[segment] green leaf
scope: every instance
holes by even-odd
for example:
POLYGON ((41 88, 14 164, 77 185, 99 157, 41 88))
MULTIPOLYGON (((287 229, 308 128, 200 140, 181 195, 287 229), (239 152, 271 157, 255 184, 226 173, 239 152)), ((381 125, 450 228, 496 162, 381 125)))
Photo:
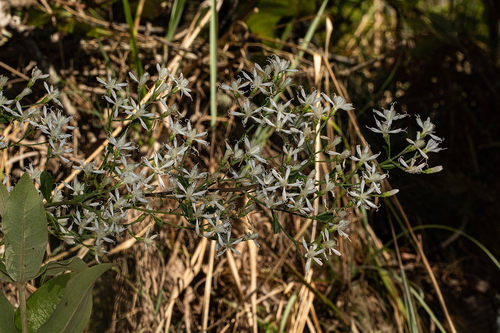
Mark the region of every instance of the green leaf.
POLYGON ((43 274, 45 276, 52 276, 56 275, 65 271, 72 271, 78 273, 88 268, 86 264, 85 264, 83 260, 77 257, 73 257, 73 258, 58 262, 53 261, 48 263, 42 267, 39 271, 36 276, 37 277, 43 274))
MULTIPOLYGON (((1 279, 8 282, 15 282, 8 274, 7 270, 3 261, 0 261, 0 279, 1 279)), ((1 333, 1 330, 0 332, 1 333)))
MULTIPOLYGON (((37 289, 37 291, 30 296, 26 301, 27 309, 28 329, 29 333, 35 333, 37 329, 43 325, 51 315, 65 292, 66 286, 73 274, 62 274, 50 280, 37 289)), ((21 320, 19 308, 18 308, 15 314, 15 324, 17 329, 21 332, 21 320)))
POLYGON ((0 291, 0 333, 18 333, 15 327, 14 322, 14 309, 4 294, 0 291))
POLYGON ((40 327, 36 332, 39 333, 78 333, 83 331, 90 317, 92 308, 92 289, 95 282, 103 273, 115 264, 101 264, 90 268, 89 268, 75 275, 68 283, 62 298, 58 304, 54 311, 45 324, 40 327))
POLYGON ((2 222, 5 244, 5 255, 7 271, 14 281, 24 282, 33 278, 38 272, 42 262, 47 243, 47 228, 46 213, 38 192, 30 179, 29 175, 25 173, 12 191, 6 205, 2 222))
POLYGON ((276 234, 280 232, 281 228, 281 226, 276 216, 272 210, 273 222, 272 224, 273 228, 273 232, 276 234))
POLYGON ((320 221, 329 221, 333 219, 334 217, 335 216, 331 213, 325 212, 327 213, 323 213, 316 216, 316 219, 320 221))
POLYGON ((1 182, 0 183, 0 215, 3 219, 3 216, 5 211, 6 203, 10 195, 5 185, 1 182))
POLYGON ((53 179, 51 174, 45 170, 41 173, 40 178, 41 186, 41 190, 42 194, 47 201, 48 203, 51 196, 52 189, 53 185, 53 179))

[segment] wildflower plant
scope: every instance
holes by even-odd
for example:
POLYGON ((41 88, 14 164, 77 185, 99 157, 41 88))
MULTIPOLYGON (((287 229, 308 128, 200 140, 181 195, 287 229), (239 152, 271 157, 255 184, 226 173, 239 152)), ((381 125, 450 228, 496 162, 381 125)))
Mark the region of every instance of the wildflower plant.
MULTIPOLYGON (((417 116, 417 123, 421 130, 407 139, 409 144, 396 154, 391 149, 391 136, 407 132, 399 123, 408 114, 398 114, 392 104, 389 110, 374 111, 376 127, 367 128, 382 135, 387 144, 387 160, 377 163, 380 153, 373 154, 369 146, 356 146, 353 152, 342 146, 342 139, 325 136, 327 123, 338 113, 352 110, 354 106, 339 95, 330 96, 315 90, 308 93, 300 86, 296 93, 296 98, 283 102, 277 96, 293 83, 289 61, 273 55, 265 67, 258 65, 230 84, 219 86, 233 95, 238 109, 229 114, 240 119, 245 131, 235 142, 227 140, 224 145, 225 150, 211 173, 187 161, 196 160, 200 153, 197 148, 215 144, 206 141, 207 132, 199 130, 177 112, 177 105, 168 105, 168 97, 174 94, 190 98, 189 81, 182 76, 175 77, 165 68, 157 66, 157 78, 145 74, 138 78, 129 72, 138 97, 134 98, 124 88, 128 85, 111 78, 96 80, 106 89, 108 144, 104 154, 95 159, 71 164, 73 149, 69 146, 75 127, 68 124, 74 119, 60 111, 59 90, 43 82, 48 93, 37 105, 22 105, 23 96, 5 97, 0 87, 0 115, 6 122, 19 124, 24 137, 16 143, 1 136, 0 149, 22 145, 24 140, 37 133, 46 138, 38 144, 47 146, 47 162, 52 159, 82 173, 70 183, 55 184, 49 170, 38 170, 31 165, 12 191, 2 186, 1 224, 6 251, 0 262, 0 278, 18 284, 21 293, 27 280, 48 272, 53 275, 68 270, 77 274, 72 278, 59 283, 63 284, 63 300, 73 297, 89 298, 93 281, 109 267, 104 264, 89 268, 77 258, 41 266, 48 232, 68 244, 83 244, 91 249, 97 261, 114 245, 116 237, 128 232, 154 250, 156 236, 149 227, 144 238, 134 236, 129 226, 149 218, 158 225, 173 224, 162 217, 166 214, 182 216, 188 224, 176 226, 191 230, 198 236, 217 241, 217 257, 229 250, 239 254, 234 247, 242 242, 253 241, 258 246, 258 226, 241 234, 233 227, 235 221, 245 217, 257 208, 271 210, 273 232, 285 231, 275 212, 292 214, 316 221, 320 231, 315 239, 297 241, 285 232, 306 260, 306 273, 313 262, 322 265, 321 256, 339 255, 336 236, 348 238, 349 213, 352 208, 377 209, 376 198, 393 196, 398 190, 383 192, 381 183, 388 175, 385 170, 396 168, 412 173, 432 173, 440 171, 441 167, 428 167, 429 155, 440 151, 441 138, 437 137, 429 118, 424 122, 417 116), (152 123, 162 121, 168 126, 168 140, 149 156, 139 156, 138 147, 128 134, 139 130, 150 131, 152 123), (273 133, 281 147, 276 155, 265 154, 263 148, 266 143, 253 134, 257 131, 273 133), (11 216, 23 215, 27 231, 15 243, 9 239, 16 230, 11 216), (36 206, 36 239, 30 238, 34 225, 20 208, 36 206), (163 210, 151 204, 154 198, 172 202, 174 208, 163 210), (316 177, 316 165, 325 163, 333 168, 322 177, 316 177), (34 267, 28 274, 18 267, 27 258, 34 267), (74 279, 91 281, 81 288, 69 287, 74 279), (111 134, 112 122, 120 122, 124 129, 119 133, 111 134), (348 194, 349 204, 339 207, 337 197, 348 194), (141 213, 136 221, 128 223, 128 217, 133 210, 141 213), (154 104, 164 106, 164 113, 155 112, 154 104), (239 198, 246 198, 243 206, 234 205, 239 198), (36 255, 23 252, 32 246, 36 255), (80 294, 70 293, 76 288, 80 294)), ((57 303, 54 312, 39 320, 34 320, 21 303, 20 319, 22 331, 53 332, 57 321, 70 320, 67 313, 62 314, 57 303)), ((27 88, 31 88, 37 79, 48 77, 36 69, 27 88)), ((74 322, 72 332, 82 331, 85 325, 74 322)), ((72 308, 72 314, 82 311, 81 304, 72 308)), ((0 294, 1 306, 7 308, 6 299, 0 294)), ((1 87, 8 81, 5 77, 0 77, 1 87)))

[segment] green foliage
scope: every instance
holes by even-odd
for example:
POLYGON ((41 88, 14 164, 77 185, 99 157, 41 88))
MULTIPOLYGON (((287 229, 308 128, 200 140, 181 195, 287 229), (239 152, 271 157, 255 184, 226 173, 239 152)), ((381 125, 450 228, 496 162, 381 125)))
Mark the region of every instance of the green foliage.
POLYGON ((42 194, 47 201, 48 202, 49 202, 53 185, 53 181, 52 176, 50 173, 45 170, 41 174, 40 178, 41 186, 41 190, 42 194))
POLYGON ((14 324, 14 309, 8 300, 2 292, 0 292, 0 333, 18 333, 14 324))
MULTIPOLYGON (((27 300, 27 305, 28 327, 30 333, 34 333, 50 317, 64 293, 66 286, 72 275, 73 274, 62 274, 50 280, 39 288, 27 300)), ((16 312, 15 322, 16 328, 20 331, 21 329, 21 320, 19 308, 16 312)))
POLYGON ((260 0, 258 6, 259 11, 251 16, 246 23, 251 31, 260 35, 271 38, 278 38, 278 33, 275 27, 280 23, 288 23, 292 21, 292 19, 307 16, 315 13, 315 1, 283 0, 260 0))
MULTIPOLYGON (((0 278, 9 282, 17 282, 20 298, 24 299, 25 282, 41 275, 52 276, 69 270, 76 273, 59 275, 40 286, 36 292, 32 294, 26 302, 22 302, 15 315, 12 306, 3 294, 0 295, 0 332, 8 332, 41 333, 45 332, 56 333, 70 332, 75 333, 83 331, 90 317, 92 306, 92 289, 95 282, 107 269, 111 268, 114 264, 105 264, 88 268, 82 260, 76 257, 62 262, 51 262, 40 268, 44 255, 47 242, 47 222, 45 209, 39 194, 30 178, 28 173, 25 173, 10 194, 4 185, 0 183, 0 214, 2 218, 5 246, 5 264, 0 260, 0 278), (16 328, 14 326, 14 315, 16 328)), ((50 198, 50 194, 52 187, 52 176, 44 171, 41 177, 41 191, 46 198, 50 198)))
POLYGON ((42 262, 47 243, 47 228, 46 213, 38 192, 30 179, 28 173, 25 173, 19 181, 7 200, 4 215, 2 219, 2 225, 5 236, 5 245, 6 267, 9 276, 15 281, 23 283, 35 277, 42 262))
POLYGON ((74 276, 67 284, 63 295, 60 301, 57 305, 53 313, 44 324, 37 331, 37 333, 75 333, 83 331, 90 317, 92 308, 92 289, 95 282, 104 272, 113 266, 113 264, 102 264, 88 268, 74 276))
POLYGON ((5 210, 6 204, 10 194, 4 184, 0 182, 0 217, 4 218, 3 217, 5 210))

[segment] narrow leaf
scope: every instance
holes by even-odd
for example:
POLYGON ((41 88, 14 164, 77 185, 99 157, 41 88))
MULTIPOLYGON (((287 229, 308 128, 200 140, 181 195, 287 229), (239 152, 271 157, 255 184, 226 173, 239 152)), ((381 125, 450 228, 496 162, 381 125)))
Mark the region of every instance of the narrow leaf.
POLYGON ((40 187, 42 194, 47 201, 48 202, 51 196, 52 189, 53 185, 53 180, 52 176, 49 172, 45 171, 43 171, 40 176, 41 188, 40 187))
MULTIPOLYGON (((62 274, 50 280, 37 289, 38 290, 28 298, 26 302, 27 307, 28 327, 29 333, 35 333, 37 329, 45 323, 52 313, 63 296, 67 284, 73 274, 62 274)), ((15 323, 16 327, 20 332, 21 328, 21 320, 19 308, 18 308, 15 314, 15 323)))
POLYGON ((14 322, 14 309, 6 297, 3 292, 0 292, 0 333, 18 333, 15 327, 14 322))
POLYGON ((4 213, 7 200, 8 200, 10 194, 4 184, 0 182, 0 216, 3 218, 4 213))
POLYGON ((272 212, 273 220, 272 227, 273 225, 273 232, 276 234, 280 232, 281 228, 281 226, 274 212, 272 212))
POLYGON ((78 333, 83 331, 91 315, 92 303, 92 289, 95 282, 104 272, 113 266, 113 264, 102 264, 89 268, 75 275, 68 283, 63 296, 53 313, 44 325, 37 330, 37 333, 78 333))
POLYGON ((6 268, 9 275, 16 281, 24 282, 33 278, 38 272, 42 262, 46 247, 47 241, 47 225, 45 209, 38 193, 27 173, 25 173, 11 192, 5 208, 5 212, 2 221, 3 233, 4 231, 6 268))

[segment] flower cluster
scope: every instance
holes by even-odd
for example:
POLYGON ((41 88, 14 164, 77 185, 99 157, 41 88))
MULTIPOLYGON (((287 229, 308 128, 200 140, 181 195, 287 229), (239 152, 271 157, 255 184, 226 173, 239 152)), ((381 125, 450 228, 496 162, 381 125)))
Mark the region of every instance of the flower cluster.
MULTIPOLYGON (((60 106, 58 89, 46 85, 47 95, 40 104, 23 108, 20 102, 23 96, 10 100, 2 95, 2 88, 8 80, 0 76, 0 114, 9 121, 17 121, 26 138, 37 131, 45 135, 49 159, 56 158, 78 170, 82 171, 81 177, 70 184, 63 183, 65 190, 54 189, 52 195, 42 194, 53 223, 51 232, 70 245, 93 237, 96 260, 114 242, 114 238, 128 229, 127 219, 131 210, 141 211, 140 221, 149 217, 161 223, 160 213, 182 215, 196 234, 217 241, 217 257, 230 250, 239 255, 234 246, 244 241, 254 241, 258 247, 258 233, 253 230, 240 234, 233 229, 233 223, 259 207, 264 207, 272 212, 274 232, 280 232, 281 225, 274 212, 279 210, 312 219, 322 224, 320 235, 309 243, 292 241, 305 247, 306 272, 312 261, 321 264, 320 255, 339 254, 335 234, 348 239, 349 207, 377 209, 376 198, 394 195, 398 190, 383 192, 381 183, 389 175, 381 170, 397 167, 411 173, 430 173, 439 171, 441 167, 427 168, 428 154, 442 150, 438 145, 442 140, 434 135, 434 126, 428 118, 424 123, 417 116, 417 123, 422 129, 403 151, 378 164, 375 160, 381 153, 372 154, 369 146, 356 146, 353 152, 347 146, 341 147, 342 138, 325 136, 327 125, 337 112, 350 111, 354 107, 339 95, 330 96, 315 90, 308 93, 300 86, 296 98, 281 102, 278 95, 292 85, 290 62, 274 55, 263 68, 257 64, 249 73, 245 73, 230 85, 219 86, 233 95, 239 109, 229 116, 240 117, 245 133, 233 142, 225 141, 225 149, 213 173, 198 170, 199 165, 186 162, 197 158, 200 149, 210 144, 205 140, 207 133, 181 117, 176 106, 167 104, 167 98, 173 94, 190 97, 189 81, 181 74, 177 79, 165 68, 157 66, 157 76, 153 80, 147 73, 138 78, 132 73, 128 73, 136 85, 138 99, 128 96, 123 89, 127 84, 110 77, 96 80, 108 91, 103 97, 108 105, 108 130, 113 122, 127 122, 120 134, 107 133, 109 144, 104 155, 91 161, 83 162, 71 157, 72 149, 68 144, 76 127, 69 124, 74 121, 55 106, 48 106, 50 101, 60 106), (150 131, 152 122, 164 121, 169 131, 168 140, 149 156, 137 157, 137 145, 128 138, 129 129, 135 126, 150 131), (174 210, 158 211, 151 207, 152 196, 172 200, 176 203, 174 210), (265 138, 270 138, 280 146, 277 153, 264 154, 265 138), (343 207, 333 205, 342 193, 349 195, 349 204, 343 207), (331 170, 322 176, 316 174, 317 165, 325 163, 331 170), (241 197, 246 197, 244 206, 234 204, 241 197), (163 106, 164 113, 155 112, 154 105, 163 106)), ((396 113, 392 104, 390 110, 375 111, 377 127, 370 130, 381 134, 390 146, 390 135, 406 131, 394 126, 394 122, 407 116, 396 113)), ((41 187, 54 186, 41 176, 42 172, 31 167, 27 171, 41 187)), ((154 244, 155 235, 149 236, 150 229, 142 240, 146 246, 154 244)), ((33 72, 29 87, 38 79, 47 77, 37 70, 33 72)), ((0 137, 0 149, 8 148, 8 142, 0 137)))

